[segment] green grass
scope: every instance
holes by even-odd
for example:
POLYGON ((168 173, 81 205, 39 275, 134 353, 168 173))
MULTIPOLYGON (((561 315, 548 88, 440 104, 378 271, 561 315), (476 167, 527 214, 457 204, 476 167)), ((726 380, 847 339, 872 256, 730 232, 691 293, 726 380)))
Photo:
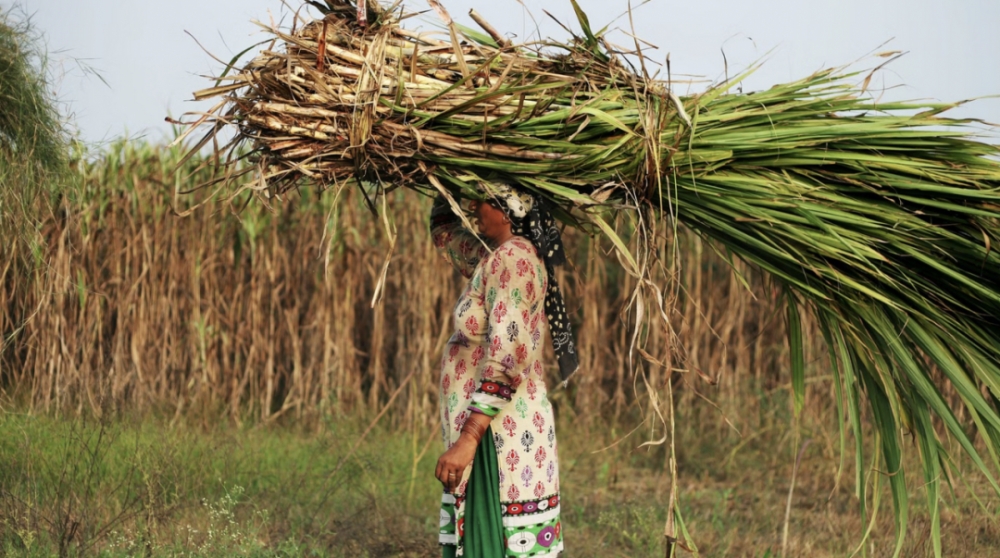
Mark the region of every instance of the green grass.
MULTIPOLYGON (((346 423, 330 424, 320 433, 305 434, 290 428, 268 429, 211 428, 188 425, 170 427, 167 422, 133 423, 127 420, 66 420, 11 414, 0 421, 0 451, 7 466, 3 470, 2 547, 8 556, 86 555, 124 556, 147 550, 162 556, 287 555, 327 555, 327 550, 357 548, 369 536, 362 527, 355 532, 340 523, 356 515, 359 528, 378 507, 368 510, 373 498, 398 501, 425 502, 435 494, 429 483, 414 483, 413 496, 409 496, 405 449, 397 445, 365 448, 331 482, 326 480, 342 455, 341 449, 360 429, 346 423), (375 479, 390 479, 375 490, 375 479)), ((426 521, 407 529, 424 530, 426 521)))
MULTIPOLYGON (((134 421, 126 417, 111 420, 51 418, 10 413, 0 416, 0 552, 7 556, 273 556, 430 557, 440 555, 435 540, 439 488, 431 473, 438 454, 437 429, 430 425, 419 432, 401 431, 387 424, 375 430, 334 478, 330 476, 366 426, 359 420, 333 416, 309 432, 290 425, 250 427, 158 420, 134 421)), ((778 556, 792 463, 797 452, 791 431, 778 427, 741 439, 728 431, 693 427, 709 417, 682 414, 678 418, 690 425, 679 438, 680 498, 688 528, 702 556, 778 556)), ((630 425, 574 432, 568 419, 559 420, 567 555, 612 557, 663 556, 662 533, 669 490, 662 448, 634 451, 640 441, 633 437, 609 450, 598 452, 630 429, 630 425)), ((802 437, 815 436, 800 468, 792 505, 788 556, 849 556, 856 548, 864 531, 850 487, 834 488, 838 458, 834 441, 804 428, 802 437)), ((996 502, 986 499, 987 514, 971 496, 988 494, 988 486, 956 486, 954 495, 946 494, 942 519, 946 556, 982 556, 1000 543, 1000 529, 995 522, 996 502)), ((929 514, 921 498, 913 499, 905 556, 931 556, 929 514)), ((865 548, 867 556, 888 556, 895 548, 893 512, 883 508, 865 548)))

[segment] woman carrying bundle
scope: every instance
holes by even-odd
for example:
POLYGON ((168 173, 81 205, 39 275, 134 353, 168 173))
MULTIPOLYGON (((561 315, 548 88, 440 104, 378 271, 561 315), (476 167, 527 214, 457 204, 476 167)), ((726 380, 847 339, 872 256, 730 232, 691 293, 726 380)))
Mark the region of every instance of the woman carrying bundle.
POLYGON ((445 558, 456 556, 483 558, 528 556, 555 557, 563 550, 560 515, 559 476, 554 421, 543 373, 544 330, 549 327, 563 380, 577 369, 578 362, 562 296, 551 270, 566 261, 559 232, 542 200, 504 184, 480 184, 486 202, 470 202, 483 241, 466 229, 442 197, 435 202, 431 215, 431 231, 436 247, 469 280, 453 311, 455 332, 449 340, 441 363, 440 408, 446 452, 439 459, 435 474, 445 487, 440 514, 440 540, 445 558))

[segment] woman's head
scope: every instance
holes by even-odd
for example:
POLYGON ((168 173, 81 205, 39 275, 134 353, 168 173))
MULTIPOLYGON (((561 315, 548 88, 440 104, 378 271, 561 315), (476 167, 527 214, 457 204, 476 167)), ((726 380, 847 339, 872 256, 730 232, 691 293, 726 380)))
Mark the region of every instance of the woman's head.
POLYGON ((500 240, 511 236, 511 221, 507 214, 496 205, 495 202, 474 200, 470 202, 470 207, 476 219, 480 234, 494 241, 500 240))
POLYGON ((529 193, 516 189, 510 185, 502 182, 480 182, 478 186, 479 191, 484 195, 486 201, 473 201, 470 207, 479 222, 480 233, 494 241, 502 241, 513 234, 522 234, 517 231, 523 223, 534 204, 534 197, 529 193))

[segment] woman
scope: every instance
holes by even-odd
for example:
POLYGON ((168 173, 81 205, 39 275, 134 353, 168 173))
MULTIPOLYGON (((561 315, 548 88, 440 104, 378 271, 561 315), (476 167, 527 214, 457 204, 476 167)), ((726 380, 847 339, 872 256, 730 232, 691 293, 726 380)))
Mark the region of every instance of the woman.
POLYGON ((441 415, 446 452, 440 457, 435 474, 445 487, 440 514, 440 540, 445 558, 464 555, 473 558, 514 557, 556 557, 562 550, 558 465, 554 421, 543 373, 544 328, 550 328, 562 377, 566 379, 579 367, 563 301, 551 269, 565 261, 559 232, 541 200, 502 184, 481 184, 488 202, 471 202, 480 234, 489 246, 468 231, 443 199, 436 200, 431 216, 431 231, 436 246, 469 281, 453 311, 455 332, 447 343, 441 371, 441 415))

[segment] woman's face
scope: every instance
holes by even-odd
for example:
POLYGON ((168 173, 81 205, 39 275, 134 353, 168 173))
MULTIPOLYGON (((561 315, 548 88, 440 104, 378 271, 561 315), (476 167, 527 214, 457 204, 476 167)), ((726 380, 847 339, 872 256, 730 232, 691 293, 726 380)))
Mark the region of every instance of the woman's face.
POLYGON ((492 240, 500 239, 509 234, 511 225, 504 212, 491 204, 486 202, 474 200, 470 202, 470 207, 476 220, 480 234, 492 240))

